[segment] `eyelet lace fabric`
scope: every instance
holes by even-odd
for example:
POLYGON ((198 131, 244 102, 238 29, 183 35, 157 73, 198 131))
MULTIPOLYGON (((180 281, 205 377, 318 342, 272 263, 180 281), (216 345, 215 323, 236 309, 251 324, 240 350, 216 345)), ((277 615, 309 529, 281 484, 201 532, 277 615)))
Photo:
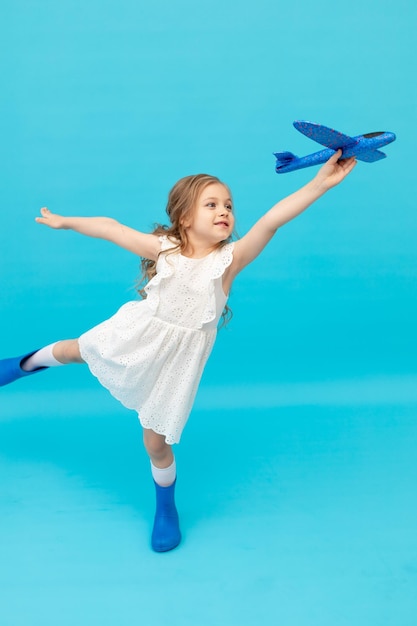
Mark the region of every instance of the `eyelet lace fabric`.
POLYGON ((165 237, 161 237, 161 252, 157 264, 157 273, 145 288, 147 295, 146 300, 129 302, 122 306, 114 316, 83 334, 79 340, 81 354, 92 372, 104 387, 126 407, 137 411, 142 426, 165 436, 167 443, 178 443, 192 407, 202 373, 215 341, 218 322, 227 300, 222 288, 222 276, 233 260, 233 244, 228 244, 201 259, 186 258, 176 251, 169 253, 176 245, 165 237))

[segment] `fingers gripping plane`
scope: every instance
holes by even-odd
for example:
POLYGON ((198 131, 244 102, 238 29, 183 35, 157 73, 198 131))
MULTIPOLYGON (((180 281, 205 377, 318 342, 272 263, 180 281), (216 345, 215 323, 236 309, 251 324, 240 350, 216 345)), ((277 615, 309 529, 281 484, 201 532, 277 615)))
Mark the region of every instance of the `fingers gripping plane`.
POLYGON ((305 121, 296 121, 292 124, 301 133, 327 148, 304 157, 298 157, 290 152, 280 152, 274 153, 276 160, 275 172, 284 173, 324 163, 338 150, 342 149, 341 159, 345 159, 353 156, 357 159, 369 163, 377 161, 386 157, 385 153, 378 149, 396 140, 396 135, 391 132, 375 132, 351 137, 319 124, 305 121))

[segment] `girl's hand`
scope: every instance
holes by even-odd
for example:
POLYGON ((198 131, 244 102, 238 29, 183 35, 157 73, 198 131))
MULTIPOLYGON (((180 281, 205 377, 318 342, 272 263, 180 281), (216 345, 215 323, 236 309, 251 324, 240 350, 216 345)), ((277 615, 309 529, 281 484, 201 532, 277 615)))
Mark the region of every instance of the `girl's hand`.
POLYGON ((315 178, 315 181, 320 188, 326 190, 326 191, 340 183, 353 169, 356 166, 357 160, 353 157, 347 159, 339 160, 343 150, 338 150, 322 167, 315 178))
POLYGON ((40 209, 42 217, 35 217, 35 221, 41 224, 44 224, 54 229, 60 229, 64 228, 64 218, 57 214, 53 214, 48 208, 44 207, 40 209))

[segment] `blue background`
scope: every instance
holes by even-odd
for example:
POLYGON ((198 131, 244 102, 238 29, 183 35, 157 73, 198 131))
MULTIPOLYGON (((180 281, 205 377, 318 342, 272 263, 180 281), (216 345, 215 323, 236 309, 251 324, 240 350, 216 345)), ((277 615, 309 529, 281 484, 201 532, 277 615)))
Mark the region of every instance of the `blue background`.
POLYGON ((0 250, 1 356, 23 353, 58 339, 75 336, 112 314, 123 302, 134 297, 133 286, 139 271, 139 259, 106 243, 40 227, 34 220, 41 205, 67 215, 108 215, 141 230, 150 230, 155 221, 164 221, 167 192, 180 176, 202 171, 220 176, 233 190, 240 235, 275 202, 308 181, 314 169, 276 176, 272 151, 313 152, 317 146, 292 128, 293 119, 315 120, 351 135, 388 129, 398 135, 382 162, 358 165, 351 177, 283 230, 235 284, 230 302, 235 317, 219 338, 203 380, 196 407, 177 452, 181 475, 178 497, 183 514, 184 546, 169 555, 153 555, 147 544, 153 505, 147 464, 136 419, 106 394, 81 366, 54 370, 1 391, 1 508, 0 613, 4 624, 129 624, 139 619, 147 624, 321 624, 415 624, 417 609, 415 594, 417 563, 414 450, 416 439, 416 225, 414 191, 415 114, 417 105, 415 28, 417 9, 412 0, 336 3, 328 1, 176 2, 4 0, 0 9, 2 90, 0 159, 2 168, 0 250))

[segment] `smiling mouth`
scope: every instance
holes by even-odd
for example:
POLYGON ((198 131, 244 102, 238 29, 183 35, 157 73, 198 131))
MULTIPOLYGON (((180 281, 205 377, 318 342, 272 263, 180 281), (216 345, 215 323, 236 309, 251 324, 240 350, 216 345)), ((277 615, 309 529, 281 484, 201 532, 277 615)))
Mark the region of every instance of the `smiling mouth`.
POLYGON ((229 224, 226 222, 222 221, 220 222, 216 222, 215 225, 227 227, 229 227, 229 224))

